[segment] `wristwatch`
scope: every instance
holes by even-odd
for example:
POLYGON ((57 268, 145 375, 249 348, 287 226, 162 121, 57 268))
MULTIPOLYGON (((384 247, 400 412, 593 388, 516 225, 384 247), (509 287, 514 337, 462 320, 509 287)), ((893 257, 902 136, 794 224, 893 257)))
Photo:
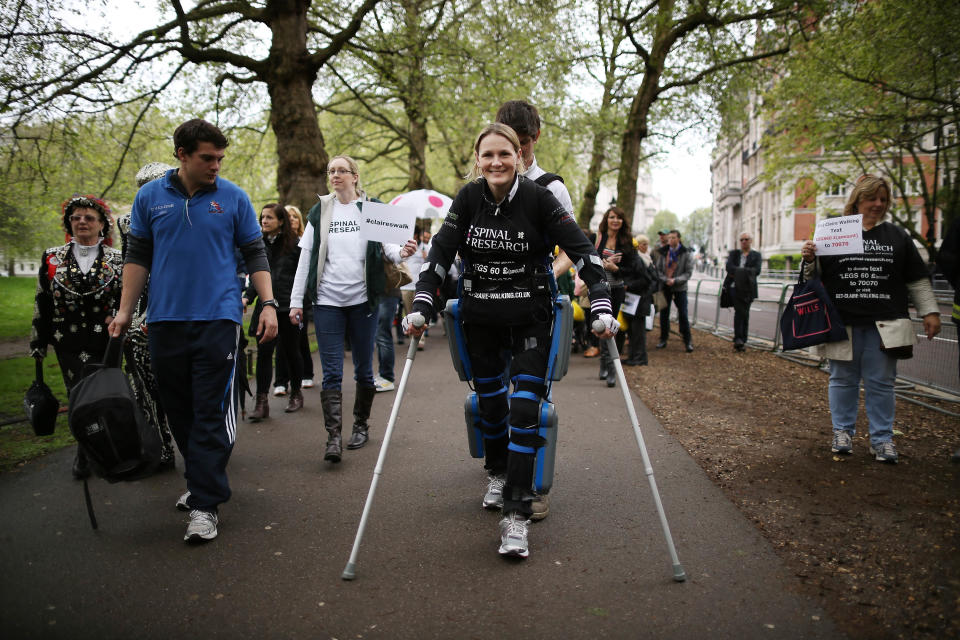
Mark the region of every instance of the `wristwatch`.
POLYGON ((270 299, 268 300, 262 301, 262 305, 264 306, 268 306, 272 307, 276 310, 279 310, 279 306, 278 302, 274 299, 270 299))

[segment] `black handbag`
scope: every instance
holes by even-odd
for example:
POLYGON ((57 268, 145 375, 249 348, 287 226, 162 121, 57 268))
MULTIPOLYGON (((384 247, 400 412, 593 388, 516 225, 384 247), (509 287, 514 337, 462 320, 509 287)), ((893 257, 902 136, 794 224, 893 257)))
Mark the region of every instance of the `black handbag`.
POLYGON ((729 308, 734 306, 733 301, 732 295, 729 284, 725 281, 721 289, 720 298, 720 308, 729 308))
POLYGON ((40 436, 48 436, 54 433, 60 403, 50 389, 43 381, 42 358, 35 358, 36 371, 34 380, 24 397, 24 408, 35 435, 40 436))
POLYGON ((784 351, 804 348, 829 342, 844 341, 848 339, 846 329, 840 316, 829 297, 818 275, 804 281, 802 266, 798 281, 780 319, 781 334, 784 351))

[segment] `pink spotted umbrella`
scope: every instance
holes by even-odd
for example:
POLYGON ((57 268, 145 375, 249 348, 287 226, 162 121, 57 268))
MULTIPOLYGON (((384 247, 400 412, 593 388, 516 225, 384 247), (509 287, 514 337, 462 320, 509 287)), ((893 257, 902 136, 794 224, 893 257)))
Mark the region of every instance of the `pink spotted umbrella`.
POLYGON ((452 199, 434 190, 420 189, 397 195, 389 204, 416 210, 418 218, 433 218, 442 219, 446 214, 452 203, 452 199))

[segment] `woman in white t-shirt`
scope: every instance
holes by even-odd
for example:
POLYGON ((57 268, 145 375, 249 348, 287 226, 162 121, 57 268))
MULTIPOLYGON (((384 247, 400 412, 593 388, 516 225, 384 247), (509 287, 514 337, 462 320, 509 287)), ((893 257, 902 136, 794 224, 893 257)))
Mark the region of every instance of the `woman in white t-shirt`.
POLYGON ((329 161, 327 173, 333 193, 320 198, 308 213, 306 227, 299 244, 302 250, 291 295, 290 321, 298 325, 303 319, 303 301, 305 294, 313 306, 313 317, 323 375, 321 401, 328 438, 324 459, 334 463, 341 460, 342 392, 345 336, 349 331, 356 384, 353 431, 346 448, 358 449, 368 441, 368 419, 376 389, 373 376, 372 361, 377 323, 378 299, 385 289, 383 259, 396 263, 412 254, 417 246, 412 239, 404 246, 367 241, 360 238, 360 209, 366 197, 360 186, 359 170, 355 161, 347 156, 336 156, 329 161))

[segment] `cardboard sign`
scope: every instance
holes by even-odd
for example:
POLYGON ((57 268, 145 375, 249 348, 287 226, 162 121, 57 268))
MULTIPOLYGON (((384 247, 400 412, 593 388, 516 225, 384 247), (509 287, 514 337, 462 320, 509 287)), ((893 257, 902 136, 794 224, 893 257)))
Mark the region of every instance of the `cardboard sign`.
POLYGON ((829 218, 818 221, 815 230, 813 240, 816 246, 817 255, 863 254, 863 246, 862 213, 853 215, 829 218))
POLYGON ((416 215, 416 210, 408 208, 381 203, 366 201, 362 207, 360 219, 360 236, 363 240, 403 245, 414 236, 414 230, 416 215))

